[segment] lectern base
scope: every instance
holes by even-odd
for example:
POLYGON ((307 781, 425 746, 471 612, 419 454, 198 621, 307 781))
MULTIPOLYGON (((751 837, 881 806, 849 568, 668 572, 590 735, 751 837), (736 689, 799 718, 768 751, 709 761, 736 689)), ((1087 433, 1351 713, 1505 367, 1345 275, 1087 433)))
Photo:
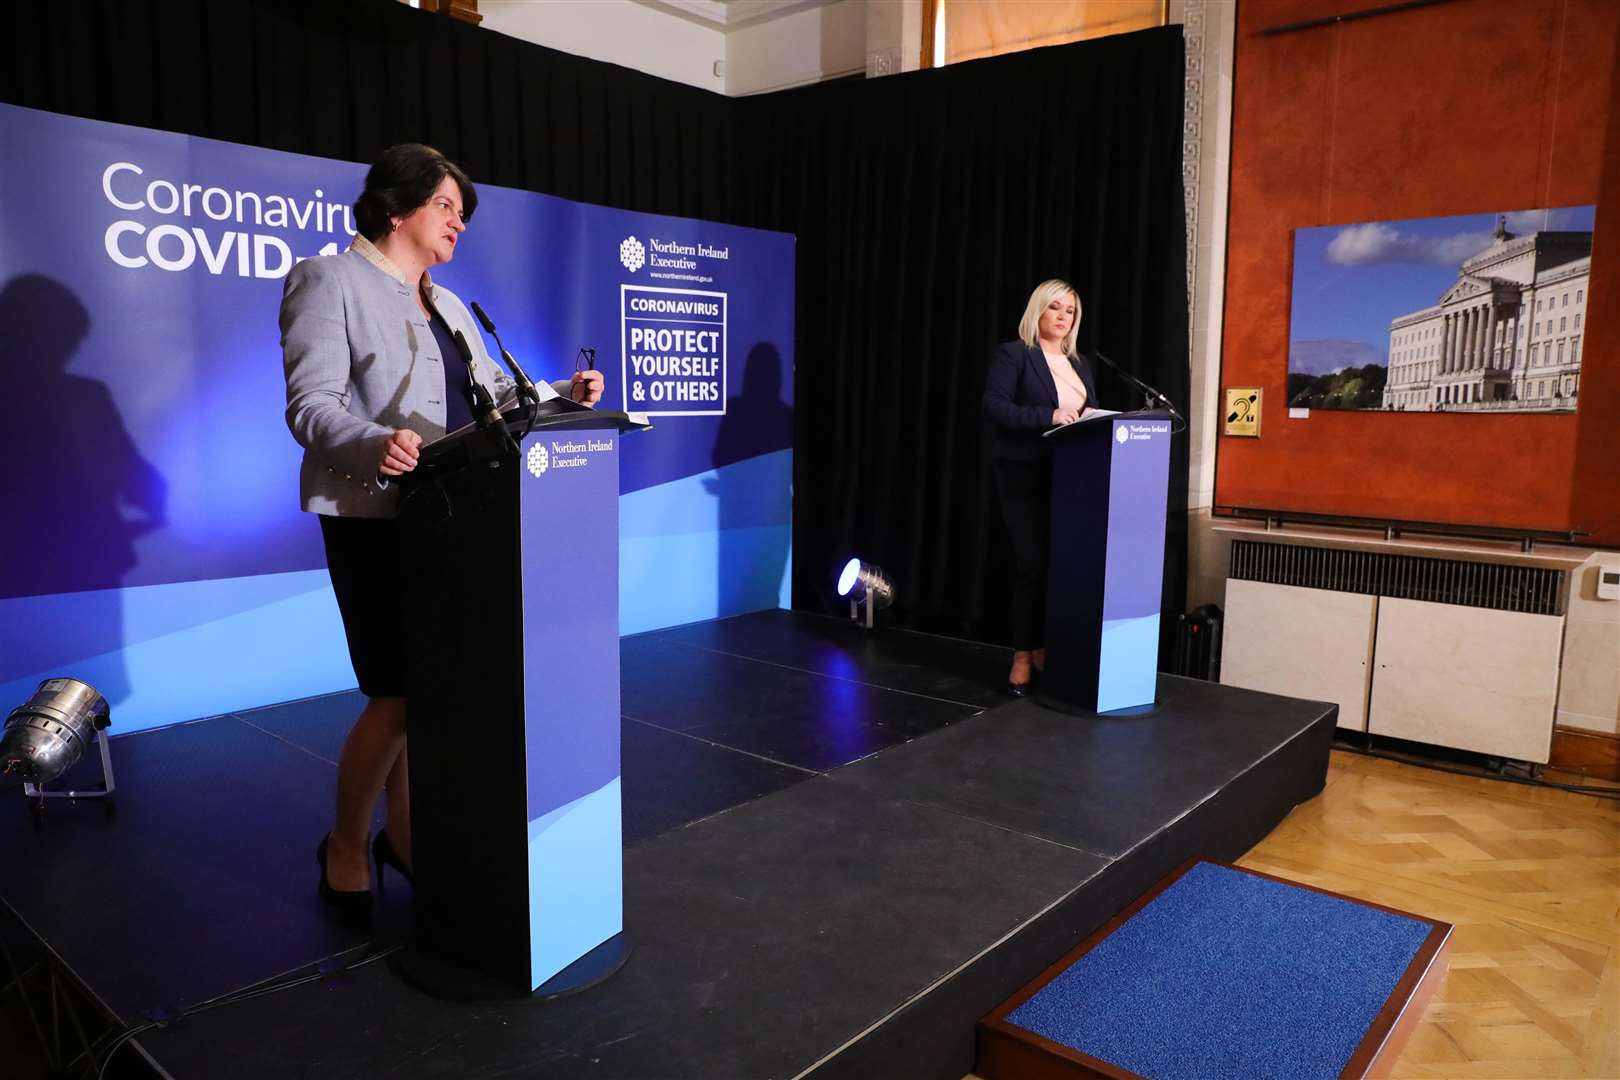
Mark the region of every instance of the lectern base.
POLYGON ((1092 710, 1050 696, 1038 691, 1032 695, 1035 702, 1046 708, 1079 716, 1128 718, 1149 715, 1155 712, 1159 706, 1159 701, 1137 706, 1105 711, 1092 710))
POLYGON ((389 959, 393 970, 411 985, 433 996, 454 1001, 527 1000, 543 1002, 567 996, 588 989, 615 974, 629 958, 631 947, 627 933, 621 932, 590 951, 531 992, 485 973, 465 967, 423 950, 410 940, 389 959))

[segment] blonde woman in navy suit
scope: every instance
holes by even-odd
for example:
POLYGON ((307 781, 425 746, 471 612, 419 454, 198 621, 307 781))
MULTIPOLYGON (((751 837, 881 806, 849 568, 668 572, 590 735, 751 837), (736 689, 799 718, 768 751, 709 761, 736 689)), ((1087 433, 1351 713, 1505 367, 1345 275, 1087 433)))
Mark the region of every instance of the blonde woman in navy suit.
POLYGON ((1044 668, 1045 597, 1050 517, 1051 448, 1041 434, 1052 427, 1075 422, 1097 404, 1091 365, 1075 348, 1082 307, 1074 287, 1057 278, 1040 283, 1031 295, 1019 325, 1019 340, 1000 345, 992 356, 983 399, 984 414, 994 427, 992 454, 997 498, 1011 543, 1015 571, 1011 591, 1011 634, 1015 651, 1008 681, 1008 693, 1023 697, 1032 679, 1044 668))
MULTIPOLYGON (((368 698, 339 755, 335 824, 317 848, 320 896, 335 916, 348 923, 368 925, 372 912, 367 844, 375 803, 386 789, 386 825, 369 847, 379 872, 386 862, 409 878, 411 854, 406 736, 405 601, 398 521, 401 477, 415 469, 421 445, 473 421, 475 383, 497 404, 510 395, 513 381, 492 362, 472 316, 459 298, 433 281, 427 270, 451 260, 477 204, 477 192, 463 171, 430 146, 406 143, 386 150, 372 166, 354 210, 359 232, 346 252, 302 260, 287 277, 280 315, 289 430, 304 449, 299 491, 303 509, 318 514, 331 578, 360 690, 368 698)), ((537 390, 543 398, 566 394, 590 405, 602 397, 603 377, 594 370, 537 390)))

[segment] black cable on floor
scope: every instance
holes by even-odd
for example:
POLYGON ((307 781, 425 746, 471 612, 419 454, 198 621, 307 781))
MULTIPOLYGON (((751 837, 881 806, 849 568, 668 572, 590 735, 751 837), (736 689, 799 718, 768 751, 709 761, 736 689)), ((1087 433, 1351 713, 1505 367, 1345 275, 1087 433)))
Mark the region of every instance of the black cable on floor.
POLYGON ((1520 777, 1484 771, 1477 771, 1449 766, 1414 756, 1407 756, 1336 741, 1333 745, 1333 749, 1461 776, 1512 783, 1527 786, 1546 788, 1620 801, 1620 789, 1600 786, 1566 784, 1538 778, 1520 777))
MULTIPOLYGON (((93 1051, 101 1060, 96 1075, 97 1080, 103 1080, 114 1057, 128 1042, 152 1030, 162 1029, 203 1012, 285 991, 360 969, 397 951, 403 944, 398 942, 377 948, 375 942, 368 942, 347 953, 363 952, 359 957, 334 967, 330 961, 318 961, 300 969, 236 989, 174 1012, 162 1011, 152 1019, 117 1032, 105 1050, 93 1051)), ((347 955, 339 952, 333 959, 347 955)))

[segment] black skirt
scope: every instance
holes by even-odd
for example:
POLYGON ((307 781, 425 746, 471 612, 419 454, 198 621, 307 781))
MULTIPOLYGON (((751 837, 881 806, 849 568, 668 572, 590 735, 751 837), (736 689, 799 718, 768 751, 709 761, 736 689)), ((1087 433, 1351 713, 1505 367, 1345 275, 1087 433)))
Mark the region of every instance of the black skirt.
POLYGON ((359 688, 368 698, 406 696, 404 576, 401 557, 401 531, 398 519, 319 516, 331 579, 359 688))

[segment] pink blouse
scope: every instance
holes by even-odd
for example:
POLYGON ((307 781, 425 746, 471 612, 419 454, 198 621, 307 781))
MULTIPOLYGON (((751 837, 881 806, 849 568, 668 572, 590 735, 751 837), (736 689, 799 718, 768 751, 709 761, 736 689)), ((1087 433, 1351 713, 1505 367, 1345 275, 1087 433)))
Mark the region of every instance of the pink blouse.
POLYGON ((1079 375, 1066 357, 1055 358, 1043 352, 1057 387, 1059 408, 1078 412, 1085 407, 1087 396, 1085 386, 1079 375))

